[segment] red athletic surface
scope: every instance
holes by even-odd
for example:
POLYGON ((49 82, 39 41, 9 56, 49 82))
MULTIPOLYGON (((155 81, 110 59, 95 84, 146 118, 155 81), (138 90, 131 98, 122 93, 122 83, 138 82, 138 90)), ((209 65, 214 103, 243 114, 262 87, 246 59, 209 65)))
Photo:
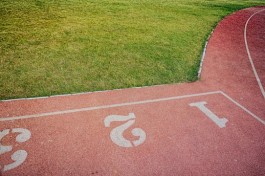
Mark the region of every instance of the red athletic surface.
MULTIPOLYGON (((242 10, 227 17, 217 26, 208 43, 202 71, 201 79, 194 83, 178 84, 90 93, 28 100, 0 101, 0 120, 5 118, 53 112, 108 105, 128 103, 209 92, 219 91, 213 94, 140 104, 136 104, 95 110, 43 116, 44 117, 5 121, 0 121, 0 131, 5 129, 22 128, 28 129, 31 133, 31 138, 23 143, 16 143, 14 134, 4 137, 0 144, 5 145, 13 145, 13 151, 0 155, 0 163, 2 167, 12 162, 11 155, 17 150, 23 149, 29 153, 24 163, 13 169, 2 173, 2 175, 28 175, 32 176, 43 175, 265 175, 265 125, 256 119, 250 114, 237 105, 241 105, 265 122, 265 101, 252 70, 247 53, 244 38, 244 25, 251 15, 265 7, 259 7, 242 10), (140 128, 146 132, 146 139, 143 144, 130 148, 123 148, 113 143, 110 138, 110 130, 126 122, 112 122, 109 129, 104 126, 104 119, 110 115, 122 115, 126 116, 130 113, 134 113, 136 117, 134 125, 123 134, 125 138, 132 141, 137 139, 129 133, 134 128, 140 128), (227 117, 228 121, 225 128, 220 128, 196 107, 189 106, 189 104, 203 101, 207 102, 206 107, 220 118, 227 117), (225 96, 230 96, 232 100, 225 96)), ((250 20, 247 31, 247 37, 252 58, 261 81, 265 86, 265 10, 256 15, 250 20)))

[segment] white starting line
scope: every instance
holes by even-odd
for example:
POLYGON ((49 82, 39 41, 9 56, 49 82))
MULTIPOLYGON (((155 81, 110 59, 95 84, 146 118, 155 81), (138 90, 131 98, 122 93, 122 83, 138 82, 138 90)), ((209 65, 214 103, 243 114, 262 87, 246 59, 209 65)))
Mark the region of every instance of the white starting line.
POLYGON ((126 106, 137 105, 152 103, 167 101, 177 100, 182 99, 195 97, 202 96, 212 95, 217 94, 221 94, 241 109, 243 110, 250 115, 255 119, 264 125, 265 125, 265 121, 261 118, 257 116, 246 108, 234 100, 229 96, 223 92, 221 91, 215 91, 211 92, 207 92, 195 94, 193 94, 178 96, 163 98, 147 100, 131 102, 116 104, 108 105, 96 106, 84 108, 67 110, 59 111, 44 113, 28 115, 18 116, 8 117, 4 117, 0 118, 0 122, 9 121, 19 120, 37 118, 46 117, 54 115, 59 115, 73 113, 89 111, 105 109, 120 107, 126 106))

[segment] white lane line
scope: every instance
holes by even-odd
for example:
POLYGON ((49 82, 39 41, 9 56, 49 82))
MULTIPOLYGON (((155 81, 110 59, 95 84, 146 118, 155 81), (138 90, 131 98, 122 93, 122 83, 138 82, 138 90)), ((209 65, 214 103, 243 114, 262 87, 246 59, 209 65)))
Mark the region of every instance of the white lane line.
POLYGON ((220 91, 215 91, 213 92, 208 92, 204 93, 194 94, 179 96, 164 98, 149 100, 140 101, 132 102, 117 104, 107 105, 91 107, 76 109, 62 111, 58 111, 46 113, 36 114, 31 115, 19 116, 10 117, 0 118, 0 122, 7 121, 17 120, 33 118, 38 118, 46 116, 56 115, 60 115, 64 114, 80 112, 95 110, 112 108, 125 106, 136 105, 151 103, 159 102, 164 101, 176 100, 178 99, 189 98, 193 97, 209 95, 215 94, 219 94, 222 92, 220 91))
POLYGON ((260 122, 264 125, 265 125, 265 121, 260 118, 247 109, 243 106, 237 102, 229 96, 228 95, 221 91, 222 96, 223 95, 232 102, 240 108, 246 112, 250 115, 255 119, 260 122))
POLYGON ((246 49, 250 63, 251 63, 252 69, 256 78, 257 81, 262 94, 265 99, 265 92, 259 77, 256 70, 254 63, 249 50, 247 39, 247 29, 249 21, 256 15, 259 13, 260 13, 265 10, 265 9, 261 9, 263 10, 260 10, 251 15, 247 21, 245 25, 244 33, 244 37, 246 49))
POLYGON ((164 98, 155 99, 140 101, 117 104, 98 106, 91 107, 76 109, 62 111, 58 111, 46 113, 37 114, 21 116, 8 117, 4 118, 0 118, 0 122, 6 121, 23 120, 23 119, 38 118, 45 117, 55 115, 60 115, 64 114, 81 112, 88 111, 104 109, 119 107, 126 106, 136 105, 152 103, 160 102, 165 101, 175 100, 194 97, 211 95, 216 94, 221 94, 237 106, 253 117, 256 120, 265 125, 265 121, 261 118, 257 116, 246 108, 237 102, 229 96, 223 92, 221 91, 212 91, 214 92, 209 92, 194 94, 185 95, 181 96, 170 97, 164 98))

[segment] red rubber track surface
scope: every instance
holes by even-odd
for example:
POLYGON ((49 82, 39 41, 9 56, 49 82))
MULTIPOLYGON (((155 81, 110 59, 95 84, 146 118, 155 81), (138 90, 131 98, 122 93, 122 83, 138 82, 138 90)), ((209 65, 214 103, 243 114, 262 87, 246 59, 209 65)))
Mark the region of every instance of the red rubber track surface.
POLYGON ((265 20, 265 7, 243 9, 229 16, 220 22, 210 38, 207 48, 202 70, 201 79, 193 83, 147 87, 72 95, 33 99, 4 101, 0 102, 0 131, 3 137, 0 142, 2 146, 12 146, 12 150, 0 154, 0 163, 3 175, 15 176, 24 175, 34 176, 41 175, 160 175, 265 175, 265 100, 255 77, 246 48, 244 34, 245 26, 248 19, 255 13, 247 25, 247 41, 252 60, 263 87, 265 83, 265 20), (117 115, 128 117, 129 113, 134 113, 135 117, 133 125, 123 132, 123 137, 129 141, 139 141, 139 137, 132 136, 131 132, 135 127, 143 130, 146 136, 140 144, 124 147, 117 145, 111 138, 113 129, 122 125, 128 121, 114 121, 110 123, 110 127, 106 127, 105 119, 111 115, 117 115), (199 102, 207 102, 204 106, 220 119, 225 117, 228 121, 222 129, 212 119, 199 108, 190 104, 199 102), (25 161, 13 168, 8 166, 14 162, 11 157, 18 149, 28 152, 25 161), (18 133, 11 133, 12 129, 27 129, 31 134, 30 139, 24 142, 17 142, 18 133), (9 134, 3 136, 3 130, 10 130, 9 134))

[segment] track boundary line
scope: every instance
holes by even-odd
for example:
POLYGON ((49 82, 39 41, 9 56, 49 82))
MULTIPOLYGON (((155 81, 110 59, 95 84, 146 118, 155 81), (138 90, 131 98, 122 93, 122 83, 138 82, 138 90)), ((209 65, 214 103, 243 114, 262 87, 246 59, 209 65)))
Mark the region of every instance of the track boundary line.
POLYGON ((212 92, 207 92, 194 94, 190 94, 179 96, 170 97, 164 98, 152 99, 140 101, 131 102, 116 104, 97 106, 89 107, 85 108, 73 109, 69 110, 57 111, 45 113, 36 114, 20 116, 6 117, 0 118, 0 122, 6 121, 10 121, 28 119, 45 117, 55 115, 60 115, 72 113, 82 112, 96 110, 113 108, 127 106, 144 104, 160 102, 165 101, 175 100, 194 97, 210 95, 217 94, 221 94, 241 109, 248 113, 250 115, 256 120, 264 125, 265 125, 265 121, 260 118, 243 106, 237 102, 229 96, 223 92, 221 91, 214 91, 212 92))
MULTIPOLYGON (((151 85, 139 87, 135 87, 121 88, 105 90, 92 91, 75 93, 71 93, 61 94, 51 95, 35 97, 24 98, 20 98, 6 99, 0 100, 0 103, 3 102, 21 101, 26 100, 26 101, 31 100, 36 100, 52 98, 63 97, 75 96, 84 95, 92 94, 97 93, 106 93, 110 92, 126 90, 131 89, 136 89, 149 88, 154 87, 171 86, 175 86, 183 84, 185 84, 185 82, 183 83, 173 83, 165 84, 155 85, 151 85)), ((188 83, 187 81, 186 83, 188 83)))
POLYGON ((257 81, 260 89, 263 96, 264 99, 265 97, 265 92, 261 82, 258 74, 257 73, 252 57, 249 50, 247 39, 247 29, 249 21, 256 15, 259 13, 263 12, 265 9, 261 9, 263 10, 260 10, 251 15, 248 19, 245 24, 244 33, 244 37, 246 49, 250 63, 251 63, 251 66, 257 81))
POLYGON ((30 115, 18 116, 10 117, 0 118, 0 121, 6 121, 17 120, 33 118, 37 118, 46 116, 57 115, 72 113, 88 111, 104 109, 119 107, 125 106, 138 105, 142 104, 153 103, 157 102, 174 100, 186 98, 189 98, 198 96, 202 96, 206 95, 217 94, 221 92, 219 91, 216 91, 212 92, 208 92, 195 94, 191 94, 179 96, 163 98, 146 100, 140 101, 131 102, 116 104, 108 105, 96 106, 84 108, 68 110, 58 111, 48 113, 34 114, 30 115))
POLYGON ((263 120, 259 117, 257 116, 246 108, 233 99, 229 96, 223 92, 221 90, 221 94, 224 96, 240 108, 246 112, 258 121, 264 125, 265 125, 265 120, 263 120))

